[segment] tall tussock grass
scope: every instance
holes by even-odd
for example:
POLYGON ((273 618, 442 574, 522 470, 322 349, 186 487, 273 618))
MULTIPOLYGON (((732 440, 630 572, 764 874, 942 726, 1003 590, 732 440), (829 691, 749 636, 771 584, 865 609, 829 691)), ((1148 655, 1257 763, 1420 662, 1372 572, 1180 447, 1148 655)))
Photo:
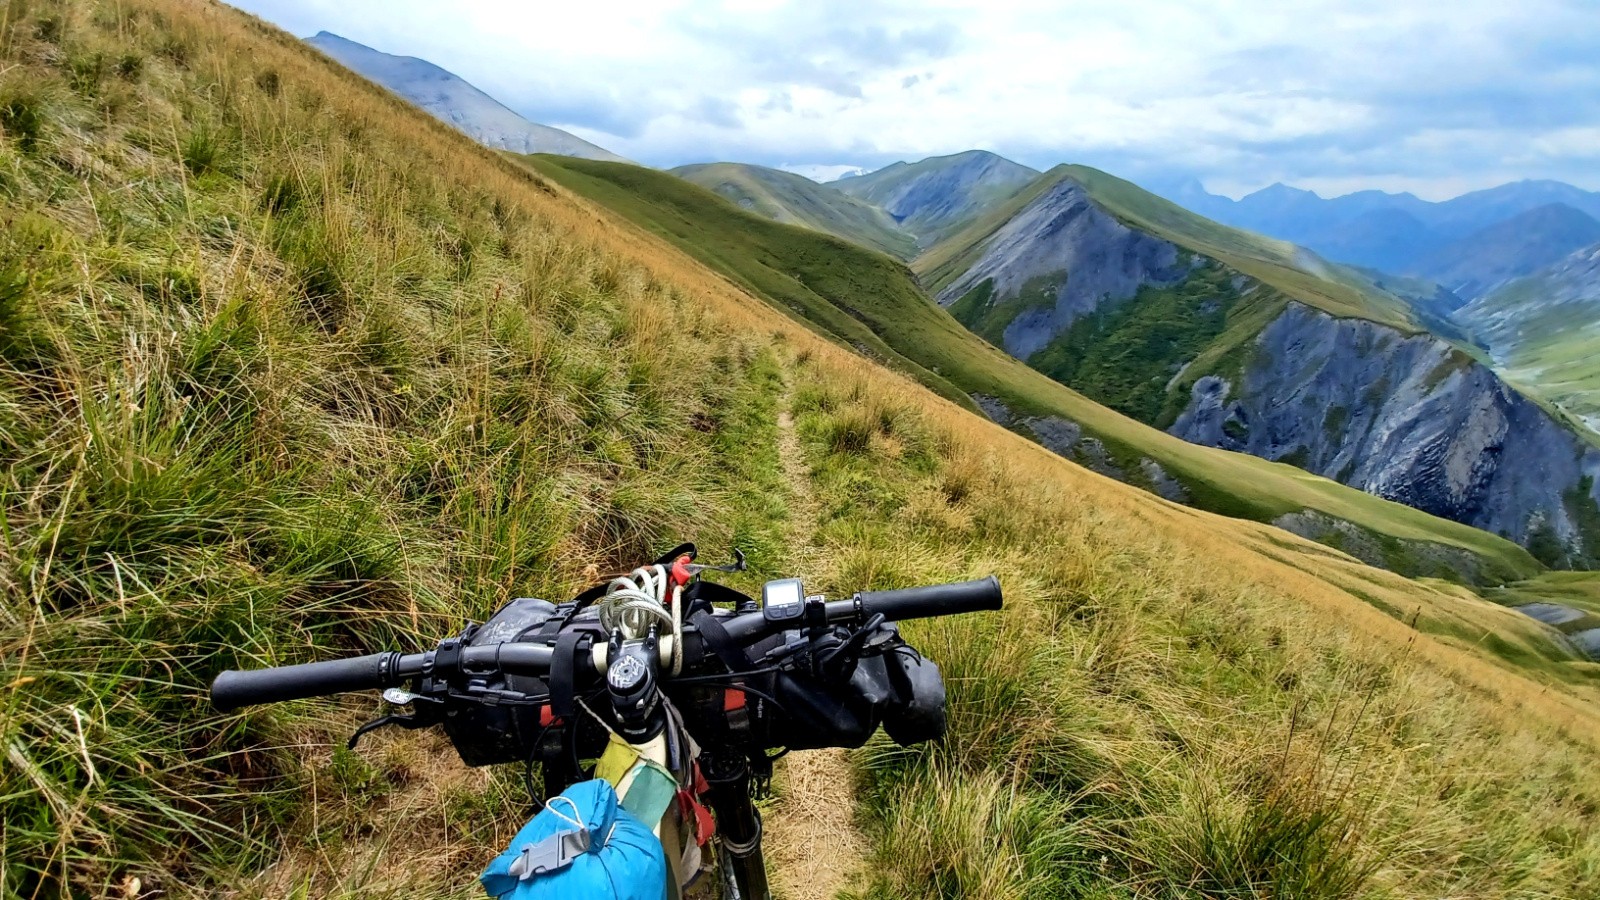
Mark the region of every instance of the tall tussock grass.
POLYGON ((203 689, 216 670, 422 645, 518 594, 551 597, 690 538, 715 555, 742 547, 759 577, 798 573, 833 594, 998 573, 1007 588, 1006 612, 908 625, 915 644, 944 667, 951 695, 949 737, 907 750, 876 741, 855 756, 865 789, 858 811, 875 847, 859 891, 866 897, 1593 897, 1600 864, 1593 685, 1523 670, 1459 637, 1484 617, 1475 598, 1408 581, 1266 528, 1180 509, 1083 471, 821 339, 673 251, 469 142, 263 24, 216 4, 171 0, 7 3, 0 22, 0 878, 6 896, 462 896, 474 892, 473 873, 527 812, 515 774, 464 771, 437 736, 373 736, 354 754, 339 745, 374 706, 368 697, 212 714, 203 689), (805 471, 785 473, 779 427, 793 427, 805 471))
MULTIPOLYGON (((916 646, 941 664, 951 693, 950 733, 940 744, 901 749, 879 739, 856 755, 867 781, 862 813, 873 844, 862 897, 1052 897, 1275 898, 1588 896, 1599 887, 1594 797, 1600 784, 1591 693, 1538 684, 1496 658, 1442 645, 1361 603, 1338 587, 1345 575, 1310 546, 1295 570, 1249 552, 1249 528, 1146 499, 1020 446, 1005 457, 990 450, 988 428, 886 390, 863 394, 855 378, 808 366, 793 393, 820 515, 818 552, 831 590, 895 586, 998 571, 1010 600, 1004 614, 909 624, 916 646), (895 448, 840 443, 839 432, 894 421, 895 448)), ((1358 567, 1364 589, 1391 602, 1446 603, 1427 588, 1392 574, 1358 567)))
MULTIPOLYGON (((680 290, 543 217, 520 177, 369 87, 337 79, 332 66, 289 40, 214 4, 10 3, 0 27, 0 182, 6 226, 0 245, 0 506, 0 691, 1 877, 8 897, 207 890, 297 851, 373 830, 407 779, 386 774, 347 813, 304 803, 323 777, 304 764, 346 733, 366 707, 301 704, 222 717, 205 710, 203 688, 217 670, 406 646, 441 636, 517 594, 560 595, 590 569, 633 564, 682 538, 727 547, 733 495, 714 450, 732 438, 716 424, 750 379, 759 351, 680 290), (439 163, 465 151, 468 165, 439 163)), ((484 835, 514 823, 520 803, 472 811, 484 835)), ((469 884, 470 858, 425 875, 427 884, 469 884)))

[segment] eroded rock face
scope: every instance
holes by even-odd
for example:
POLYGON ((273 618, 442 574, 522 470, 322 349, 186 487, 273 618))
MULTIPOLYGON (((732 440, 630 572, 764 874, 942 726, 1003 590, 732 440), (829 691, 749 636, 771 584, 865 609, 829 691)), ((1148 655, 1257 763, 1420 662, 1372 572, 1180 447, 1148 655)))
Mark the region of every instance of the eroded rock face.
POLYGON ((1189 274, 1195 261, 1168 242, 1125 226, 1092 202, 1084 188, 1065 178, 1005 224, 986 245, 982 257, 957 280, 938 294, 939 303, 948 306, 988 279, 993 279, 992 297, 1002 301, 1015 298, 1035 279, 1055 279, 1053 304, 1040 306, 1016 317, 1004 331, 1004 350, 1024 361, 1078 319, 1108 304, 1117 304, 1133 298, 1143 284, 1174 285, 1189 274))
POLYGON ((1140 463, 1140 470, 1152 490, 1165 499, 1179 503, 1188 503, 1189 493, 1182 483, 1173 477, 1157 462, 1148 458, 1141 458, 1140 463))
POLYGON ((1195 381, 1188 404, 1169 431, 1187 440, 1291 463, 1363 490, 1450 519, 1483 528, 1529 546, 1542 530, 1571 546, 1583 543, 1579 521, 1582 503, 1600 503, 1600 453, 1483 367, 1433 336, 1404 334, 1370 321, 1338 318, 1293 302, 1257 338, 1237 383, 1213 374, 1195 381))
POLYGON ((1003 400, 989 395, 973 394, 972 398, 990 419, 1001 425, 1029 435, 1047 449, 1101 474, 1145 488, 1168 500, 1179 503, 1188 503, 1189 492, 1182 482, 1168 473, 1160 463, 1147 457, 1138 459, 1138 478, 1130 477, 1131 473, 1118 466, 1102 441, 1091 435, 1087 435, 1078 423, 1059 416, 1018 418, 1003 400))

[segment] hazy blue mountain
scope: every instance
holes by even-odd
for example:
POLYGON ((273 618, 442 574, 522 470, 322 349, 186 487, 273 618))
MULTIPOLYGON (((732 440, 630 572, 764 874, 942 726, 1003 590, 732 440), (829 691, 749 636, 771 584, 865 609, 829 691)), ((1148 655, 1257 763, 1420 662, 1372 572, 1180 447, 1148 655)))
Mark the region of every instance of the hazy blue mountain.
POLYGON ((1484 296, 1505 283, 1553 264, 1575 251, 1600 241, 1600 221, 1570 206, 1552 203, 1529 210, 1478 230, 1436 249, 1401 271, 1430 279, 1462 298, 1471 300, 1484 296))
POLYGON ((1445 239, 1410 212, 1394 207, 1380 207, 1360 214, 1352 218, 1305 229, 1293 239, 1330 259, 1354 261, 1359 265, 1391 272, 1410 271, 1417 260, 1429 255, 1445 244, 1445 239))
POLYGON ((915 163, 898 162, 869 174, 842 178, 829 186, 884 209, 904 230, 915 236, 923 247, 930 246, 940 238, 955 232, 990 208, 1007 199, 1039 175, 1037 171, 986 151, 974 150, 948 156, 925 159, 915 163))
POLYGON ((387 54, 323 30, 306 42, 355 72, 392 91, 488 147, 522 153, 544 153, 616 161, 627 161, 622 157, 560 129, 528 121, 455 74, 422 59, 387 54))
POLYGON ((1432 216, 1425 219, 1432 227, 1446 234, 1463 235, 1536 208, 1553 204, 1561 204, 1580 211, 1595 219, 1600 219, 1600 192, 1590 192, 1565 183, 1547 180, 1526 180, 1470 193, 1437 204, 1432 216))
MULTIPOLYGON (((1520 181, 1466 194, 1441 202, 1425 201, 1411 194, 1368 190, 1331 198, 1277 183, 1236 200, 1208 192, 1196 180, 1166 184, 1158 193, 1192 210, 1226 224, 1301 244, 1331 259, 1391 272, 1417 273, 1446 267, 1437 257, 1455 242, 1528 212, 1557 203, 1600 220, 1600 194, 1555 181, 1520 181)), ((1574 249, 1571 244, 1547 249, 1546 262, 1574 249)))

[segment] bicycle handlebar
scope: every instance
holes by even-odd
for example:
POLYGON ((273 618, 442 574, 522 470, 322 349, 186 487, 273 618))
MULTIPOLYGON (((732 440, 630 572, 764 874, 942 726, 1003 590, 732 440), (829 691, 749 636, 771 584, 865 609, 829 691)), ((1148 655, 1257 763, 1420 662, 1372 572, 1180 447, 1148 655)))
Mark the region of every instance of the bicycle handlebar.
POLYGON ((230 710, 244 705, 300 699, 345 692, 384 688, 397 684, 396 664, 403 654, 388 651, 359 657, 245 671, 225 671, 217 675, 211 687, 212 705, 221 710, 230 710))
MULTIPOLYGON (((408 655, 390 651, 359 657, 253 670, 221 672, 213 681, 211 692, 213 707, 225 711, 248 705, 309 698, 347 692, 395 687, 414 677, 431 672, 436 652, 432 650, 408 655)), ((506 643, 495 645, 461 648, 461 665, 468 670, 498 670, 521 674, 541 675, 549 670, 554 651, 549 645, 526 643, 506 643)))
MULTIPOLYGON (((859 592, 852 599, 826 602, 826 621, 830 623, 864 622, 880 612, 889 622, 998 609, 1002 606, 1001 586, 994 575, 983 579, 939 585, 872 592, 859 592)), ((731 618, 723 624, 729 636, 739 643, 751 643, 787 627, 767 622, 760 611, 731 618)))
POLYGON ((962 582, 893 590, 859 592, 856 597, 865 619, 880 613, 888 620, 895 621, 988 610, 999 610, 1002 606, 1002 591, 997 578, 992 575, 986 578, 962 582))
MULTIPOLYGON (((359 657, 245 671, 224 671, 216 677, 210 689, 213 707, 225 711, 248 705, 399 686, 408 679, 432 672, 436 651, 409 654, 387 651, 359 657)), ((861 592, 850 599, 825 603, 827 622, 863 622, 880 613, 890 622, 1002 608, 1001 586, 994 576, 971 581, 896 590, 861 592)), ((555 653, 550 645, 518 642, 460 648, 460 666, 467 671, 497 670, 517 674, 543 675, 548 671, 555 653)), ((760 611, 728 617, 722 622, 729 637, 741 644, 750 644, 787 626, 768 622, 760 611)))

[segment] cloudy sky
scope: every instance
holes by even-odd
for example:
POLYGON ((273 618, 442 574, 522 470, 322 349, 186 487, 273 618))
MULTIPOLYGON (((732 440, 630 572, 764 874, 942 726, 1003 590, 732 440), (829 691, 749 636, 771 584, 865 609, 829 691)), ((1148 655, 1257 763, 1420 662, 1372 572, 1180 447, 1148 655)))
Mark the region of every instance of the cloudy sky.
POLYGON ((1214 191, 1236 195, 1280 180, 1330 196, 1362 188, 1411 190, 1431 200, 1522 178, 1553 178, 1600 190, 1600 4, 1593 0, 1080 0, 1074 3, 863 0, 678 2, 674 0, 468 0, 235 0, 242 7, 304 37, 324 29, 389 53, 422 57, 454 72, 534 121, 562 127, 633 159, 658 166, 726 159, 789 167, 874 166, 982 147, 1042 169, 1058 162, 1083 162, 1152 184, 1193 175, 1214 191))

